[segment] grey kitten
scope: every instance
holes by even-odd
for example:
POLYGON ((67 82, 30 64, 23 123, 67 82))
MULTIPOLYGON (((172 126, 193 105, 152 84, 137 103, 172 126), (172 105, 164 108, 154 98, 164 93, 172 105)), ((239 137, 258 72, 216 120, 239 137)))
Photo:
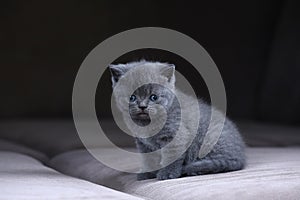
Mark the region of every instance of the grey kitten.
POLYGON ((226 118, 225 123, 218 141, 210 153, 203 158, 198 157, 200 148, 203 142, 204 137, 207 131, 210 120, 212 107, 201 100, 196 100, 197 104, 191 104, 193 98, 176 89, 175 84, 175 66, 170 64, 157 62, 144 61, 109 66, 110 67, 113 89, 119 81, 122 89, 114 94, 117 106, 126 117, 128 112, 133 122, 140 126, 146 126, 150 124, 152 120, 161 120, 160 115, 156 106, 160 105, 166 110, 167 114, 165 123, 163 127, 156 135, 146 138, 139 138, 137 134, 135 139, 138 151, 142 153, 157 152, 153 157, 144 159, 142 172, 138 174, 138 180, 142 180, 154 178, 161 180, 177 178, 183 176, 189 176, 232 171, 242 169, 245 165, 245 145, 236 127, 230 120, 226 118), (195 117, 195 109, 200 109, 200 120, 196 125, 198 130, 196 136, 192 139, 190 131, 196 123, 191 123, 195 117), (164 147, 177 137, 175 136, 179 129, 180 121, 184 128, 180 130, 183 134, 175 141, 172 147, 166 150, 164 147), (130 94, 128 93, 136 83, 139 83, 148 79, 149 83, 143 85, 130 94), (173 156, 178 156, 176 160, 170 164, 160 169, 156 167, 168 162, 173 156), (182 111, 190 113, 187 118, 181 118, 182 111), (182 155, 175 155, 187 146, 189 145, 187 149, 182 155), (184 101, 180 105, 176 96, 180 96, 184 101), (121 80, 127 76, 126 82, 121 80), (122 101, 126 97, 128 101, 122 101), (154 79, 156 83, 151 83, 154 79))

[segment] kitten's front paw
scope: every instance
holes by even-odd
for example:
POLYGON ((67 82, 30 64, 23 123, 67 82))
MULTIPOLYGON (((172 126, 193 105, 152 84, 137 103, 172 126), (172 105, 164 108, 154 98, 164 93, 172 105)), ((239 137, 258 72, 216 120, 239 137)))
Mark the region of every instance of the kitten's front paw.
POLYGON ((156 178, 156 174, 152 172, 144 172, 146 173, 141 173, 137 174, 137 180, 139 181, 143 180, 156 178))
POLYGON ((157 176, 156 176, 158 180, 163 180, 172 179, 179 178, 181 175, 181 171, 179 170, 169 170, 165 168, 164 168, 160 170, 159 171, 157 174, 157 176))

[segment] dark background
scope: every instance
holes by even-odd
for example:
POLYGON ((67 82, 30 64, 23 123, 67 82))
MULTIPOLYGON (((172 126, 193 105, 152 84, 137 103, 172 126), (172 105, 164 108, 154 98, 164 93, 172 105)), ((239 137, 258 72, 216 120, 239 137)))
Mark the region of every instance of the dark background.
MULTIPOLYGON (((39 1, 0 1, 0 43, 0 64, 1 68, 0 77, 0 119, 40 118, 71 118, 72 89, 76 74, 83 60, 94 47, 107 38, 122 31, 133 28, 148 26, 164 27, 179 31, 191 37, 200 43, 208 52, 214 60, 222 75, 226 88, 228 104, 228 115, 235 119, 248 119, 257 121, 296 125, 300 125, 300 22, 300 2, 295 0, 207 1, 161 1, 155 0, 125 1, 70 0, 58 1, 49 0, 39 1)), ((193 85, 205 99, 209 99, 205 90, 205 86, 198 76, 200 84, 195 83, 198 79, 194 76, 190 65, 179 57, 166 52, 151 50, 143 50, 129 53, 118 60, 122 62, 144 58, 172 62, 176 64, 178 69, 192 79, 193 85)), ((107 105, 111 90, 108 71, 102 78, 98 91, 106 100, 97 97, 98 112, 104 117, 108 115, 107 105)))

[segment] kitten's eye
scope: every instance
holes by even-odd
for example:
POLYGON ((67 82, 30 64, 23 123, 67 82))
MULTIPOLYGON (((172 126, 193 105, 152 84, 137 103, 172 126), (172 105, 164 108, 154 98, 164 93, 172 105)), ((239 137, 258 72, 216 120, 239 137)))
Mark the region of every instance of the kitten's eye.
POLYGON ((148 98, 152 101, 156 101, 158 98, 158 96, 154 94, 153 94, 148 98))
POLYGON ((136 100, 136 96, 135 95, 131 95, 129 99, 130 102, 134 102, 136 100))

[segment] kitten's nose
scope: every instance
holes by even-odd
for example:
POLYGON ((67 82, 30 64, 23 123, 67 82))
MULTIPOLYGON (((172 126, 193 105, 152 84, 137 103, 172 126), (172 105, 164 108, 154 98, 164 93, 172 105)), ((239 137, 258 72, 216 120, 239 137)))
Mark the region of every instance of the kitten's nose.
POLYGON ((144 110, 148 107, 146 105, 142 104, 138 106, 141 110, 144 110))

